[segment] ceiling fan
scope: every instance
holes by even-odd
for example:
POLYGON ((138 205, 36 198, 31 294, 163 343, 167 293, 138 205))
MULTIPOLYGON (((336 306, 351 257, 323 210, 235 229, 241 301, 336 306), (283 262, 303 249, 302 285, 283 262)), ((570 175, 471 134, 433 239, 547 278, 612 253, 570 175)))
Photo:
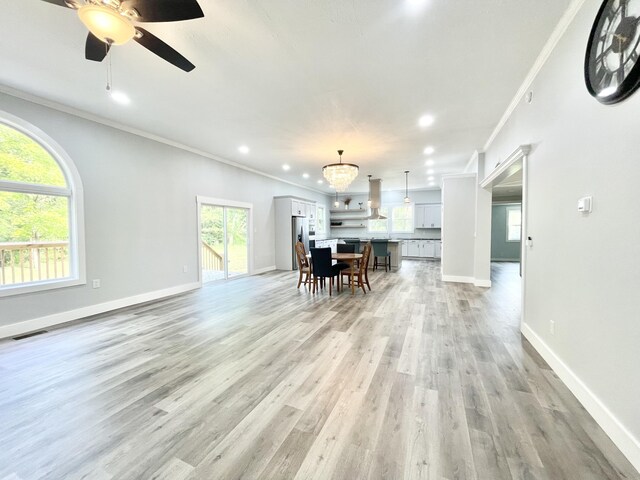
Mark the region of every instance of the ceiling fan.
POLYGON ((184 71, 188 72, 196 68, 193 64, 173 48, 146 30, 134 24, 138 22, 169 22, 186 20, 204 17, 204 13, 196 0, 42 0, 48 3, 77 10, 79 18, 89 30, 85 50, 85 57, 89 60, 100 62, 105 58, 112 45, 122 45, 132 39, 155 54, 184 71))

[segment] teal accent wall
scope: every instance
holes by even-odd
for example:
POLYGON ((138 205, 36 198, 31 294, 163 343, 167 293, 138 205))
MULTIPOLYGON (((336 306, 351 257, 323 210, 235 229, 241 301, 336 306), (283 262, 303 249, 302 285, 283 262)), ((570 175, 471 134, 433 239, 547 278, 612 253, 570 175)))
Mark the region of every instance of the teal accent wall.
POLYGON ((515 204, 494 204, 492 207, 492 227, 491 250, 491 260, 503 260, 520 261, 521 242, 506 242, 506 212, 508 207, 513 207, 515 204))

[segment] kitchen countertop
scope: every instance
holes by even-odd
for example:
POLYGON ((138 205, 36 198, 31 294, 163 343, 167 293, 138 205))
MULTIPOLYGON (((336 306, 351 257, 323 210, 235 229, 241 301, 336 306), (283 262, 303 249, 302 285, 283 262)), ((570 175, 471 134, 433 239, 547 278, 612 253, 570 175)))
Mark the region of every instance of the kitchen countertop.
MULTIPOLYGON (((441 241, 441 238, 421 238, 399 239, 387 239, 381 238, 377 239, 367 238, 359 238, 359 240, 363 242, 371 240, 387 240, 391 243, 397 243, 410 240, 428 240, 441 241)), ((346 239, 344 237, 340 238, 335 238, 315 239, 318 241, 342 240, 346 239)), ((345 237, 350 239, 354 239, 358 237, 345 237)))

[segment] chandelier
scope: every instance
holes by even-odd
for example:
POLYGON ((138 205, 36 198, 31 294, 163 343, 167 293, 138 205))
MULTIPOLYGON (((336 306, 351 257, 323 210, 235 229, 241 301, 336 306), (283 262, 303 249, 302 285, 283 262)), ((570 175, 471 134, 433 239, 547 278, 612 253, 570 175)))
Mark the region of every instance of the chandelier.
POLYGON ((326 180, 330 183, 331 187, 336 189, 337 192, 344 192, 357 176, 360 168, 357 165, 348 163, 342 163, 342 155, 345 150, 337 150, 340 159, 339 163, 334 163, 323 166, 323 174, 326 180))

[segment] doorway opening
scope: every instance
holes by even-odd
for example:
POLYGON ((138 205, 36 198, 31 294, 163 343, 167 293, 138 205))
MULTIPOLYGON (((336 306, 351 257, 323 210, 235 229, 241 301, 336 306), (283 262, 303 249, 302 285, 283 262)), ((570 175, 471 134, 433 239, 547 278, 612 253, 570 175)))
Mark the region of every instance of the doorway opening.
POLYGON ((522 207, 523 173, 521 165, 519 169, 493 186, 492 195, 491 255, 491 262, 509 262, 520 263, 521 259, 522 229, 522 207))
POLYGON ((481 187, 492 193, 491 244, 491 282, 502 286, 505 294, 513 298, 518 297, 521 305, 520 314, 520 323, 524 323, 526 297, 525 293, 527 254, 526 246, 530 243, 527 231, 528 217, 527 187, 528 171, 528 156, 531 149, 529 145, 523 145, 518 148, 481 182, 481 187))
POLYGON ((250 273, 250 245, 251 205, 198 197, 198 206, 199 244, 198 248, 200 271, 200 282, 205 283, 239 277, 250 273))

